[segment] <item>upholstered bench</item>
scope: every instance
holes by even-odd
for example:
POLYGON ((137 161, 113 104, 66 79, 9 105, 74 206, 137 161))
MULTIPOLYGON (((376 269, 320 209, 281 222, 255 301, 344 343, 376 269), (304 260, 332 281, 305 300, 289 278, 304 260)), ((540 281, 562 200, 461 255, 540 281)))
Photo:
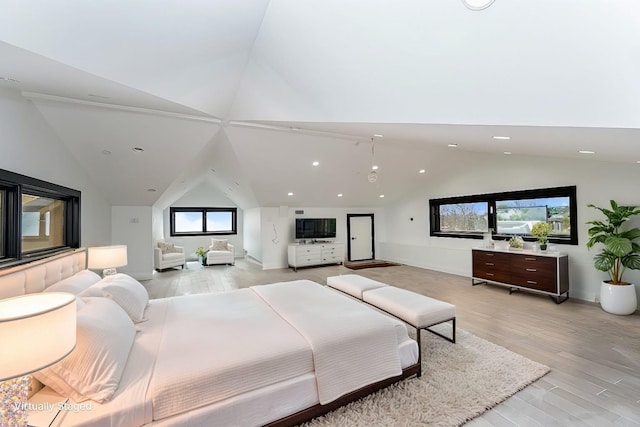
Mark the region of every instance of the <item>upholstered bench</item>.
POLYGON ((386 284, 355 274, 348 274, 344 275, 327 277, 327 285, 331 287, 361 300, 363 299, 363 292, 370 290, 388 286, 386 284))
POLYGON ((357 298, 393 316, 402 320, 415 328, 420 360, 421 358, 421 330, 426 330, 454 343, 456 338, 455 333, 456 322, 455 305, 425 296, 411 291, 389 285, 361 276, 353 274, 327 277, 327 285, 333 288, 357 298), (429 328, 448 321, 452 321, 452 329, 451 338, 429 328))

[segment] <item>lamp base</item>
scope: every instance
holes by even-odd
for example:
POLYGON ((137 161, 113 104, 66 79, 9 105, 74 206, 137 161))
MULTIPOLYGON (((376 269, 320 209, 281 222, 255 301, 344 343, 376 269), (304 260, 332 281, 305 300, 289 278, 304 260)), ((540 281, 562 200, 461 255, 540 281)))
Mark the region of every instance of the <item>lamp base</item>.
POLYGON ((115 275, 117 272, 116 268, 107 268, 103 270, 103 277, 106 277, 111 275, 115 275))
POLYGON ((18 427, 27 426, 28 418, 28 405, 27 403, 30 386, 30 375, 7 380, 0 382, 0 425, 5 426, 14 426, 18 427))

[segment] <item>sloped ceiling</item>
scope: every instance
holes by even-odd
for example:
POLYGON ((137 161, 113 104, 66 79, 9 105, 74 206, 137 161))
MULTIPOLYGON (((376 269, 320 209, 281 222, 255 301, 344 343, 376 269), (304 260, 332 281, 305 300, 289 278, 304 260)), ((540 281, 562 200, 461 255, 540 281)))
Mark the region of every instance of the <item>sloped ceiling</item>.
POLYGON ((640 136, 640 3, 634 0, 606 1, 498 0, 485 11, 470 11, 459 1, 304 1, 285 0, 101 1, 63 0, 33 3, 5 0, 0 18, 0 78, 0 85, 19 91, 32 102, 114 205, 154 205, 165 207, 191 187, 204 181, 224 192, 242 208, 257 206, 375 206, 389 203, 420 187, 442 162, 454 161, 455 153, 445 147, 456 143, 459 150, 579 158, 578 150, 593 150, 595 160, 630 163, 640 160, 637 142, 640 136), (385 136, 376 140, 376 163, 380 163, 380 180, 372 185, 367 181, 373 133, 385 136), (494 135, 511 135, 511 141, 495 141, 494 135), (144 153, 133 153, 132 147, 144 148, 144 153))

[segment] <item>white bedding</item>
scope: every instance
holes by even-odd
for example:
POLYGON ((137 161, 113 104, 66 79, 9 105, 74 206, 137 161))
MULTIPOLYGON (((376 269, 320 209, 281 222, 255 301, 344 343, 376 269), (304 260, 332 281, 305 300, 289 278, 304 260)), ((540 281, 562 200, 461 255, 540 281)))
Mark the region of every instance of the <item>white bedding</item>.
POLYGON ((308 280, 293 281, 252 287, 267 303, 305 337, 313 350, 313 356, 320 403, 326 404, 348 393, 372 383, 402 374, 396 335, 396 324, 388 318, 344 296, 329 291, 323 286, 308 280))
MULTIPOLYGON (((281 285, 295 294, 291 297, 271 298, 271 304, 289 306, 290 313, 283 315, 291 320, 305 313, 310 317, 306 320, 297 319, 300 328, 310 335, 319 335, 321 345, 337 348, 341 353, 337 358, 327 354, 315 356, 316 367, 314 372, 314 358, 306 338, 293 328, 250 288, 222 294, 204 294, 151 301, 145 315, 150 320, 136 325, 139 330, 119 387, 113 400, 104 404, 93 403, 90 411, 66 412, 61 425, 103 426, 178 425, 261 425, 321 402, 316 382, 318 371, 323 378, 332 370, 340 376, 340 381, 320 378, 325 401, 357 386, 362 379, 364 385, 382 378, 367 380, 350 375, 369 371, 362 360, 370 360, 381 350, 385 355, 375 363, 389 359, 391 368, 382 377, 398 375, 401 369, 417 362, 417 349, 415 341, 409 339, 404 324, 388 317, 390 326, 384 326, 384 334, 392 344, 395 357, 389 355, 388 344, 379 343, 372 337, 357 338, 344 331, 345 322, 361 322, 360 316, 369 316, 371 309, 312 282, 297 282, 281 285), (376 351, 358 349, 358 344, 349 345, 349 340, 375 342, 376 351), (339 326, 332 332, 328 329, 331 322, 339 326), (347 369, 343 363, 347 360, 355 366, 347 369), (306 298, 306 305, 294 308, 306 298), (311 290, 306 297, 298 293, 311 290)), ((273 294, 274 285, 253 288, 262 294, 273 294)), ((368 320, 365 330, 372 330, 368 320)))
POLYGON ((193 295, 166 299, 167 317, 150 387, 153 403, 155 420, 207 405, 313 371, 312 353, 304 338, 271 309, 250 288, 219 294, 193 295))

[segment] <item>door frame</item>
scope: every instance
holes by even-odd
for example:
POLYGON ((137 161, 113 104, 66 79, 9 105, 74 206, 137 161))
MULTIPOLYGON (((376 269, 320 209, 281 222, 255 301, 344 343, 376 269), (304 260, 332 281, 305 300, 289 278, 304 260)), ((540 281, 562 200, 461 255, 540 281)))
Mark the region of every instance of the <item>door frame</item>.
POLYGON ((352 261, 351 256, 351 230, 350 219, 353 217, 371 217, 371 246, 372 260, 375 259, 375 230, 374 213, 364 213, 362 214, 347 214, 347 253, 348 261, 352 261))

